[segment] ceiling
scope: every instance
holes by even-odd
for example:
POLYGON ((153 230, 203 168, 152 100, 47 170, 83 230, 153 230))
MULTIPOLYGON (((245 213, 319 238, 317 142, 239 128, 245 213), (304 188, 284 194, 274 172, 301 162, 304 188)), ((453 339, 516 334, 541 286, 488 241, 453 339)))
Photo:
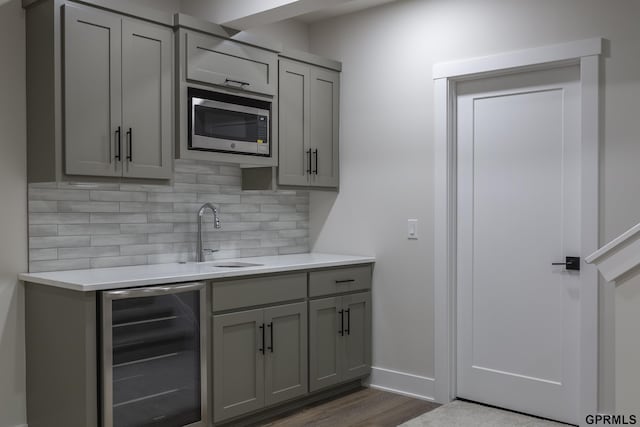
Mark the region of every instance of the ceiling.
POLYGON ((399 0, 350 0, 344 3, 330 6, 326 8, 322 9, 298 16, 294 19, 309 24, 329 18, 347 14, 384 4, 393 2, 399 0))

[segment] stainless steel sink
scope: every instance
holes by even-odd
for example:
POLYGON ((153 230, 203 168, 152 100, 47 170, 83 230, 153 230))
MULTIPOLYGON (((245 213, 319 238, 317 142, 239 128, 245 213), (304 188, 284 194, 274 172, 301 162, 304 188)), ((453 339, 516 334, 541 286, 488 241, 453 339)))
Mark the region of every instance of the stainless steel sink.
POLYGON ((249 267, 262 266, 263 264, 252 263, 242 262, 238 262, 232 261, 228 262, 224 262, 220 262, 212 263, 211 265, 212 267, 223 268, 244 268, 249 267))

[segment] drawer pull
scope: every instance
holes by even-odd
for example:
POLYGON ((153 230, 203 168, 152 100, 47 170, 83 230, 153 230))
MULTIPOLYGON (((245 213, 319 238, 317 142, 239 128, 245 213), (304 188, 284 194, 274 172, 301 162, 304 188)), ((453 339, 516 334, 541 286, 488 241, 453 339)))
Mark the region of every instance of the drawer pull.
POLYGON ((339 313, 341 317, 341 322, 340 331, 338 331, 341 336, 345 335, 344 334, 344 310, 340 310, 339 313))
POLYGON ((348 283, 355 282, 355 279, 345 279, 343 280, 335 280, 335 283, 338 284, 348 283))
POLYGON ((270 346, 266 348, 272 353, 274 352, 273 333, 273 322, 270 322, 267 326, 270 330, 270 346))
POLYGON ((244 89, 245 86, 250 86, 250 84, 251 83, 242 81, 226 78, 225 80, 225 84, 230 86, 234 86, 231 84, 236 84, 238 88, 244 89))

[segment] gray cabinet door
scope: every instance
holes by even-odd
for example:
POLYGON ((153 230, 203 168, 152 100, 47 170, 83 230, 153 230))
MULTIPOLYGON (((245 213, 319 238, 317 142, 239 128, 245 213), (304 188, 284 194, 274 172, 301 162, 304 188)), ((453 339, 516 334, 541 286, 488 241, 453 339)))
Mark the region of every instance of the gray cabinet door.
POLYGON ((119 135, 118 131, 122 127, 121 78, 121 18, 115 14, 68 5, 64 5, 64 131, 65 139, 64 154, 66 175, 121 176, 121 163, 117 160, 119 135))
POLYGON ((341 382, 340 374, 342 370, 343 356, 343 340, 340 334, 342 329, 340 312, 342 299, 338 297, 309 301, 309 390, 314 391, 341 382))
POLYGON ((272 95, 276 94, 276 79, 277 55, 273 52, 234 41, 190 31, 187 35, 186 47, 187 65, 186 74, 188 79, 248 91, 272 95))
POLYGON ((173 55, 172 42, 173 34, 170 29, 139 21, 124 19, 122 26, 122 38, 123 132, 123 161, 124 167, 123 176, 139 178, 171 179, 172 174, 172 157, 173 123, 172 106, 173 102, 172 89, 172 73, 173 55))
POLYGON ((266 336, 267 348, 265 360, 265 394, 266 406, 306 394, 308 390, 307 331, 307 306, 305 302, 283 305, 264 309, 264 319, 266 330, 266 336))
POLYGON ((310 141, 313 152, 313 165, 312 182, 313 186, 332 187, 338 187, 339 183, 339 117, 340 73, 316 67, 311 67, 310 92, 310 141))
POLYGON ((309 142, 309 118, 310 108, 309 104, 310 78, 310 71, 308 66, 287 60, 279 60, 279 160, 278 177, 280 185, 309 185, 311 169, 311 154, 309 142))
POLYGON ((213 316, 213 402, 214 422, 237 416, 264 407, 264 357, 261 351, 264 347, 263 336, 264 329, 263 316, 264 311, 260 309, 213 316))
POLYGON ((369 374, 371 366, 371 292, 360 293, 342 296, 342 308, 344 311, 345 322, 344 329, 344 348, 342 370, 342 380, 347 380, 369 374))

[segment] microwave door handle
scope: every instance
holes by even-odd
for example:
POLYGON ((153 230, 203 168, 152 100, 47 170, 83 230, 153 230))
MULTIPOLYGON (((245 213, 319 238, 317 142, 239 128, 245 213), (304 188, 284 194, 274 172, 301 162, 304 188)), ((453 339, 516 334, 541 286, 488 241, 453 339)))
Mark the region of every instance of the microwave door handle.
POLYGON ((177 285, 136 288, 123 290, 109 291, 104 293, 109 299, 122 299, 139 297, 143 297, 164 295, 184 292, 198 290, 205 286, 204 282, 196 282, 182 285, 177 285))

